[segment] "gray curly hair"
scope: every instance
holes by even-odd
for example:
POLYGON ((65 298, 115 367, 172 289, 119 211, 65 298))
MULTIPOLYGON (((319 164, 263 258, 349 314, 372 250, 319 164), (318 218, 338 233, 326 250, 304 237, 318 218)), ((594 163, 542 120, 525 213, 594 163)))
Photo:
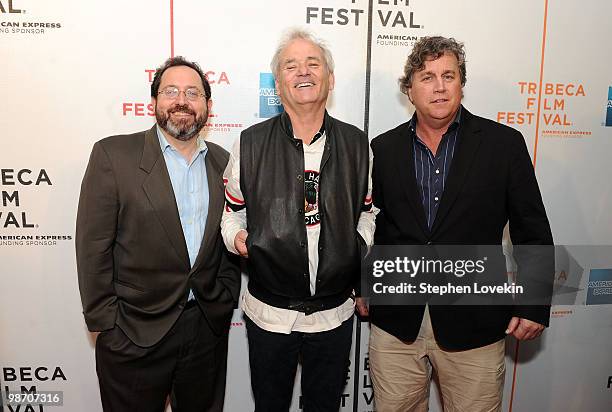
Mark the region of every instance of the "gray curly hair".
POLYGON ((445 53, 452 53, 457 58, 459 66, 461 85, 464 86, 466 82, 466 65, 464 45, 453 38, 448 38, 440 36, 433 36, 429 37, 424 37, 415 43, 411 53, 408 57, 404 69, 404 75, 399 79, 399 83, 401 92, 407 95, 409 87, 412 87, 412 79, 414 74, 419 71, 424 69, 425 63, 428 59, 438 59, 445 53))

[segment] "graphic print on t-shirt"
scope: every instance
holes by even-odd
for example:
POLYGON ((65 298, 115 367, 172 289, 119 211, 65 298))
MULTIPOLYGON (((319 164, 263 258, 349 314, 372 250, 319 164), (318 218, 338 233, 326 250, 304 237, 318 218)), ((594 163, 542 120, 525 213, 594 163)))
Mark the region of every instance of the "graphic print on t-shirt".
POLYGON ((319 225, 320 221, 320 216, 318 204, 319 190, 319 172, 310 170, 306 170, 304 174, 305 208, 304 206, 305 218, 305 223, 307 227, 319 225))

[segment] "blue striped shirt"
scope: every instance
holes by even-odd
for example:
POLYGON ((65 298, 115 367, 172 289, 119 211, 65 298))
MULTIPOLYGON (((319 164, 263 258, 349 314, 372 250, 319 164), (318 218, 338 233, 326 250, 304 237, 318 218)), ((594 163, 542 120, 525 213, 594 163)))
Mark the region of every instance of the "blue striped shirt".
POLYGON ((416 179, 418 188, 427 221, 428 229, 432 228, 444 190, 446 180, 449 172, 458 138, 459 122, 461 109, 459 109, 455 118, 442 138, 435 155, 417 135, 416 131, 417 119, 416 112, 413 116, 410 122, 410 130, 413 141, 413 151, 416 179))

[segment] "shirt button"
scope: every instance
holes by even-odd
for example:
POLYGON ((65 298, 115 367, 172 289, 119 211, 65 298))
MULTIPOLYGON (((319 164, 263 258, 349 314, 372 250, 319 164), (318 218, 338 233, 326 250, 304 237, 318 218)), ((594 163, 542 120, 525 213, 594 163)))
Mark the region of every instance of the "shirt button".
POLYGON ((301 241, 300 244, 300 245, 303 249, 306 245, 305 242, 301 241))
POLYGON ((297 176, 297 180, 301 181, 302 179, 302 175, 300 174, 298 175, 297 176))
POLYGON ((303 209, 299 208, 301 209, 298 209, 298 213, 302 214, 303 213, 303 209))
POLYGON ((440 172, 439 169, 436 169, 435 172, 437 174, 441 173, 440 172))
POLYGON ((438 199, 440 198, 436 196, 434 199, 436 201, 440 200, 438 199))

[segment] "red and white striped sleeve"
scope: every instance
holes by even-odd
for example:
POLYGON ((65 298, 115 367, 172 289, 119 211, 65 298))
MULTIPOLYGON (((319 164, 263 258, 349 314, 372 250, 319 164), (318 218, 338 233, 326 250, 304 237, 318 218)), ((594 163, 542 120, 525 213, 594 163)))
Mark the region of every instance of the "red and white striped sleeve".
POLYGON ((369 150, 369 162, 368 185, 367 193, 364 199, 357 227, 357 230, 366 243, 368 248, 372 246, 374 239, 374 234, 376 226, 375 223, 376 215, 380 210, 373 204, 372 197, 372 168, 373 154, 371 148, 369 150))
POLYGON ((237 233, 241 230, 246 230, 246 205, 240 187, 240 139, 238 138, 233 146, 228 163, 224 172, 225 194, 225 205, 221 223, 221 231, 224 242, 228 250, 233 253, 238 254, 234 246, 234 240, 237 233))

